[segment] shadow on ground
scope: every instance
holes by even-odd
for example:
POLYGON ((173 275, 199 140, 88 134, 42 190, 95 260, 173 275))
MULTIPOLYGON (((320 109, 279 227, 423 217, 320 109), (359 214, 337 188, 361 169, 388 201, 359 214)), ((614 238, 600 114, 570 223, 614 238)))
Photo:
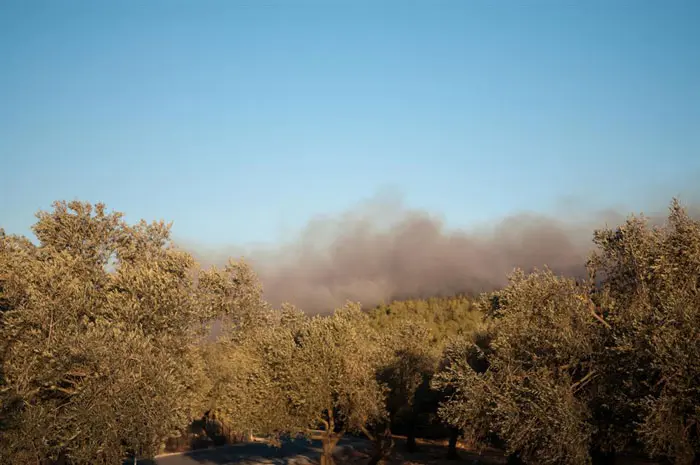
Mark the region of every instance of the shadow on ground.
MULTIPOLYGON (((320 463, 321 443, 317 440, 298 439, 284 442, 282 447, 276 448, 263 443, 242 443, 206 449, 195 450, 179 454, 164 455, 151 460, 139 460, 138 465, 311 465, 320 463)), ((446 441, 419 441, 418 451, 411 453, 407 452, 405 438, 395 436, 395 446, 392 454, 385 463, 389 465, 505 465, 507 461, 502 451, 491 449, 484 450, 479 453, 463 449, 458 449, 458 459, 447 459, 448 447, 446 441)), ((350 436, 346 436, 340 441, 336 450, 336 465, 364 465, 368 463, 371 444, 367 439, 350 436)), ((657 462, 636 457, 620 456, 616 462, 619 465, 628 465, 659 464, 657 462)), ((134 462, 125 462, 126 465, 134 462)))
MULTIPOLYGON (((317 462, 321 452, 321 441, 313 440, 297 439, 292 441, 285 441, 281 447, 273 447, 263 443, 245 443, 226 445, 214 448, 194 450, 178 454, 164 455, 151 460, 139 460, 137 465, 216 465, 231 464, 250 465, 254 464, 285 465, 294 462, 300 465, 305 462, 317 462)), ((359 441, 362 448, 367 444, 367 440, 348 437, 340 441, 339 446, 357 446, 359 441)))
MULTIPOLYGON (((321 442, 316 440, 295 439, 297 440, 284 442, 279 448, 269 446, 263 443, 247 443, 228 445, 214 448, 195 450, 177 454, 159 456, 154 460, 139 460, 138 465, 225 465, 229 464, 246 465, 303 465, 319 463, 321 451, 321 442)), ((405 440, 396 437, 396 446, 387 463, 392 464, 453 464, 458 463, 479 464, 504 464, 505 460, 501 453, 488 451, 480 455, 460 450, 460 458, 456 460, 447 460, 447 445, 428 443, 421 444, 418 451, 413 453, 405 453, 405 440)), ((364 438, 346 436, 339 443, 335 453, 337 465, 365 465, 369 459, 371 443, 364 438)))

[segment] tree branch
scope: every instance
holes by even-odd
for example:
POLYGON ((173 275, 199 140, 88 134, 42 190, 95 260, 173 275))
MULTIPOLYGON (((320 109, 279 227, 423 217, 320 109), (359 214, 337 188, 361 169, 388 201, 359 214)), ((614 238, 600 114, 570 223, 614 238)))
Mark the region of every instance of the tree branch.
POLYGON ((335 424, 334 420, 333 409, 331 405, 327 410, 329 422, 328 420, 329 428, 329 432, 333 433, 335 429, 335 424))
POLYGON ((587 382, 591 380, 593 376, 597 374, 597 370, 593 369, 585 376, 582 379, 575 383, 571 386, 571 390, 575 393, 578 389, 582 388, 587 382))
POLYGON ((327 421, 321 417, 321 419, 320 419, 324 426, 326 432, 330 431, 329 425, 328 421, 327 421))
POLYGON ((608 329, 612 329, 611 325, 607 322, 599 315, 597 313, 595 304, 592 302, 590 302, 589 309, 592 316, 601 323, 608 329))
POLYGON ((375 441, 376 439, 376 437, 370 433, 368 429, 364 426, 365 425, 361 426, 361 431, 367 436, 370 441, 375 441))

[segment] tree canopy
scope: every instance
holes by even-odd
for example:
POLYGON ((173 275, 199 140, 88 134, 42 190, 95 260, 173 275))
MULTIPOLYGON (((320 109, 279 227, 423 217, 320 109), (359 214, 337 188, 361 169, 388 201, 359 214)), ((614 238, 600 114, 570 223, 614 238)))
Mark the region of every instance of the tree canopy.
POLYGON ((531 464, 585 464, 612 459, 617 452, 634 451, 686 465, 700 461, 700 224, 674 200, 666 224, 651 226, 644 217, 630 216, 622 226, 595 231, 586 280, 557 275, 548 269, 512 272, 507 287, 473 298, 463 296, 396 301, 365 312, 353 301, 327 315, 310 316, 289 303, 275 309, 265 302, 262 284, 246 261, 231 261, 223 267, 201 268, 192 256, 172 243, 169 224, 162 221, 128 224, 121 213, 108 211, 103 204, 56 202, 51 211, 39 212, 33 230, 38 243, 0 231, 0 463, 118 464, 127 456, 152 457, 194 419, 210 412, 236 432, 253 432, 277 444, 281 439, 320 434, 323 446, 322 465, 333 465, 333 447, 346 432, 365 434, 379 445, 372 461, 382 460, 391 428, 407 433, 409 447, 422 427, 434 427, 436 417, 449 428, 453 447, 458 432, 479 444, 503 447, 513 460, 531 464))
MULTIPOLYGON (((67 459, 72 463, 116 463, 128 453, 154 455, 164 439, 175 433, 194 414, 202 400, 198 394, 202 371, 196 347, 211 319, 242 313, 243 301, 212 305, 211 273, 201 274, 192 257, 170 243, 170 227, 163 222, 126 224, 119 213, 108 213, 104 205, 75 202, 56 202, 52 212, 40 212, 33 230, 40 243, 36 246, 24 238, 4 235, 0 238, 1 299, 3 308, 0 330, 0 349, 2 353, 2 439, 0 450, 4 463, 43 463, 47 460, 67 459)), ((218 276, 223 287, 245 295, 250 284, 218 276)))
POLYGON ((597 246, 588 263, 590 280, 583 282, 554 275, 549 271, 530 273, 514 272, 507 288, 484 296, 481 305, 489 319, 485 348, 467 340, 448 348, 443 370, 437 375, 433 386, 451 393, 439 410, 444 420, 485 442, 498 437, 515 456, 527 463, 588 463, 600 453, 620 452, 640 445, 649 455, 670 458, 683 465, 699 460, 700 350, 700 225, 674 200, 666 225, 651 227, 644 217, 631 217, 619 228, 596 231, 593 239, 597 246))

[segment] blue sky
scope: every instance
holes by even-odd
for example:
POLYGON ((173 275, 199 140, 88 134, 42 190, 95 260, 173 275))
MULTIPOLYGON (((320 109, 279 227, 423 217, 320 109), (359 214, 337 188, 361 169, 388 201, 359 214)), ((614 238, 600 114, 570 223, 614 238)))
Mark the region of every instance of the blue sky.
POLYGON ((407 205, 443 214, 449 225, 463 226, 524 210, 548 212, 566 198, 584 199, 594 207, 619 206, 639 208, 656 195, 662 204, 697 180, 700 171, 700 2, 694 1, 405 1, 183 1, 5 0, 0 3, 0 225, 10 232, 28 234, 34 213, 56 199, 102 201, 131 219, 173 219, 176 236, 206 244, 278 241, 302 227, 313 215, 339 213, 386 188, 402 192, 407 205))

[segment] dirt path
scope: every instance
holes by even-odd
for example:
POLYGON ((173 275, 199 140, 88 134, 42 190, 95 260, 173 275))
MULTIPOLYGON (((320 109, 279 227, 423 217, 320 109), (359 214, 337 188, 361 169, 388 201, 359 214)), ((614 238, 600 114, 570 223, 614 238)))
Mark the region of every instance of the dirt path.
MULTIPOLYGON (((302 465, 306 462, 318 462, 321 452, 321 445, 319 440, 309 441, 301 439, 284 443, 281 448, 272 447, 262 443, 250 443, 229 445, 216 448, 196 450, 178 454, 170 454, 157 457, 153 460, 141 460, 136 463, 140 465, 226 465, 230 464, 251 465, 257 464, 270 465, 302 465)), ((338 446, 351 446, 358 449, 368 446, 367 440, 347 437, 339 442, 338 446)))
MULTIPOLYGON (((162 455, 152 460, 139 460, 137 465, 314 465, 319 463, 321 451, 321 444, 319 440, 298 440, 285 442, 279 449, 259 442, 237 444, 208 449, 204 449, 175 454, 162 455)), ((460 460, 447 460, 447 445, 442 441, 419 441, 419 451, 410 454, 405 452, 405 438, 395 436, 395 449, 386 465, 501 465, 507 463, 501 451, 487 450, 479 454, 463 449, 458 450, 460 460)), ((338 444, 336 461, 338 465, 365 465, 369 457, 370 442, 366 439, 346 436, 338 444)), ((620 457, 619 464, 624 465, 650 465, 658 462, 620 457)), ((134 464, 126 461, 124 465, 134 464)))

